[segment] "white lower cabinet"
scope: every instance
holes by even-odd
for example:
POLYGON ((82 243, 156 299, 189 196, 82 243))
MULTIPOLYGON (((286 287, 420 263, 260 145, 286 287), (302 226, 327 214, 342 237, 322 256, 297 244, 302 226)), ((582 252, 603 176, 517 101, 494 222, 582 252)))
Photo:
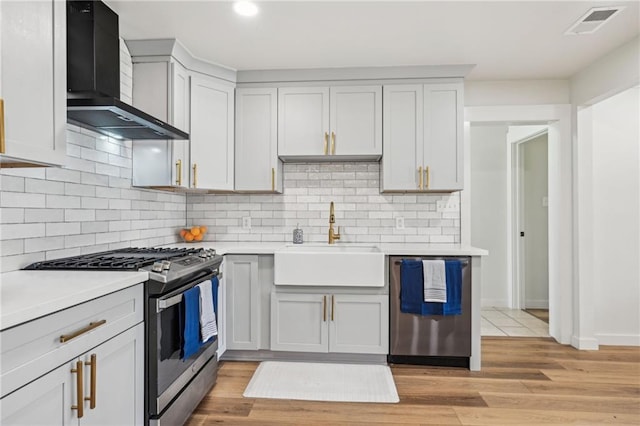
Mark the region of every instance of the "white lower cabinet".
POLYGON ((144 325, 141 323, 136 326, 59 367, 5 397, 1 401, 2 425, 137 425, 143 423, 144 365, 144 325), (82 413, 76 408, 80 399, 82 407, 82 413))
POLYGON ((237 256, 230 255, 225 257, 226 316, 226 347, 230 350, 257 350, 259 343, 259 294, 260 288, 258 270, 258 256, 241 255, 237 256))
POLYGON ((271 299, 271 350, 278 351, 381 354, 388 354, 388 295, 319 294, 299 293, 274 293, 271 299))

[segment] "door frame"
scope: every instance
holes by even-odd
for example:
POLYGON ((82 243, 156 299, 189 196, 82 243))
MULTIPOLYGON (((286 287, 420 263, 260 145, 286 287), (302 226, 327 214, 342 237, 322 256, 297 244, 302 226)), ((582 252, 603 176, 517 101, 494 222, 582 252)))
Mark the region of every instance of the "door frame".
POLYGON ((522 145, 540 136, 548 134, 548 129, 545 125, 544 129, 535 132, 522 138, 513 141, 509 141, 511 154, 511 168, 509 178, 511 182, 511 204, 509 214, 512 217, 510 230, 512 249, 508 247, 508 252, 512 265, 512 292, 511 307, 514 309, 526 309, 526 296, 525 253, 524 240, 520 237, 520 233, 524 227, 524 187, 524 169, 523 165, 524 157, 524 153, 522 145))
MULTIPOLYGON (((517 105, 495 106, 474 106, 465 108, 465 152, 470 152, 470 124, 474 123, 545 124, 549 125, 548 142, 549 182, 548 196, 549 206, 549 306, 550 319, 549 324, 549 334, 562 344, 571 344, 574 325, 573 311, 579 307, 574 307, 573 268, 573 169, 572 165, 573 149, 571 110, 571 104, 560 105, 517 105)), ((461 244, 470 245, 471 236, 470 223, 471 216, 470 195, 472 184, 470 177, 470 160, 468 154, 464 160, 465 174, 465 188, 461 193, 461 244)))

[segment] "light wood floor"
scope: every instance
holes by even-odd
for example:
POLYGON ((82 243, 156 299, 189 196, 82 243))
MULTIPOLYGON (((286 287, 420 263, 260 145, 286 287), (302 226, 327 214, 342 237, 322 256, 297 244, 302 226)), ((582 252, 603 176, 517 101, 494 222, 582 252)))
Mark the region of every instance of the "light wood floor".
POLYGON ((546 338, 482 337, 482 371, 476 372, 460 369, 394 365, 392 369, 400 399, 400 404, 344 403, 242 398, 242 394, 258 364, 250 362, 222 362, 216 385, 187 422, 188 426, 216 424, 292 425, 386 424, 403 425, 452 424, 456 425, 543 424, 599 424, 610 423, 640 425, 640 347, 603 347, 598 351, 579 351, 546 338))

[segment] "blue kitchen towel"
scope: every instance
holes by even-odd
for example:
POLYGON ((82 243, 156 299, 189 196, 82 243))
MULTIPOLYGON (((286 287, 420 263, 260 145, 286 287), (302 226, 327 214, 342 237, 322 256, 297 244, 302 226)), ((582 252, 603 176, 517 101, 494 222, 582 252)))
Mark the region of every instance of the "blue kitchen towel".
POLYGON ((219 284, 219 280, 217 276, 215 276, 211 279, 212 285, 212 289, 213 305, 214 312, 216 316, 216 319, 219 323, 218 310, 218 296, 219 284))
POLYGON ((402 259, 400 273, 401 287, 400 295, 401 303, 401 312, 422 315, 442 315, 443 309, 443 303, 424 302, 424 288, 423 265, 422 260, 402 259))
POLYGON ((201 343, 200 342, 200 314, 199 310, 200 296, 200 289, 196 286, 183 293, 183 311, 184 315, 183 330, 183 342, 181 354, 181 359, 185 360, 187 359, 199 351, 201 343))
POLYGON ((461 303, 462 283, 462 263, 458 260, 446 260, 445 263, 446 283, 447 302, 442 305, 442 315, 461 315, 462 313, 461 303))
POLYGON ((406 313, 421 314, 421 306, 423 302, 423 270, 421 261, 406 259, 401 260, 400 275, 401 287, 400 291, 401 307, 401 312, 406 313))

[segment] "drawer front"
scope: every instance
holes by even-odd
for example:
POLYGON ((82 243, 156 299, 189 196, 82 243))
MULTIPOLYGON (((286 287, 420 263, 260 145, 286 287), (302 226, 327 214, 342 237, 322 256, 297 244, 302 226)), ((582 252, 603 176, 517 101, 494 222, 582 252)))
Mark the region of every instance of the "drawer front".
POLYGON ((37 378, 135 325, 143 321, 144 310, 143 305, 143 283, 129 288, 110 294, 0 332, 0 339, 2 346, 2 360, 0 382, 2 397, 37 378))

